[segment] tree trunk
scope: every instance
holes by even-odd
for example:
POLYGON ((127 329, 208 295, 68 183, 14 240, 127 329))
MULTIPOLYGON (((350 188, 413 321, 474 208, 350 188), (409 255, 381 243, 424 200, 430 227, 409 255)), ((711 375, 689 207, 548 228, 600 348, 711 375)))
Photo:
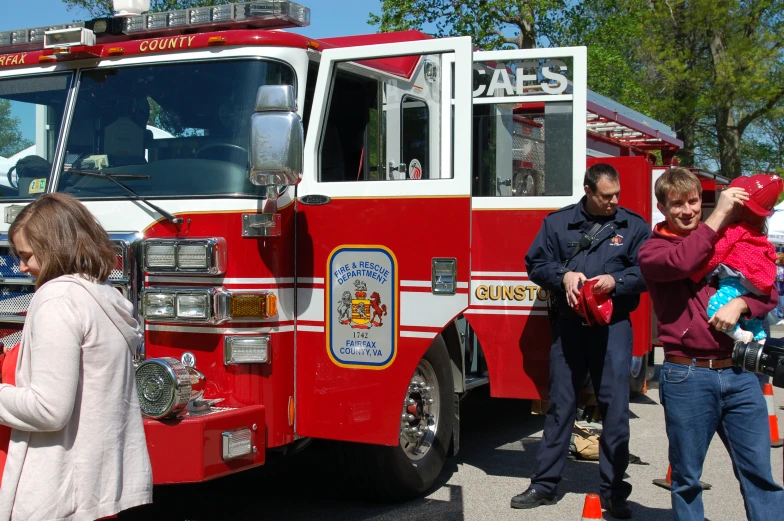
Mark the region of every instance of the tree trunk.
POLYGON ((692 121, 686 121, 684 120, 676 123, 675 128, 677 138, 683 141, 683 147, 678 151, 677 156, 680 165, 688 168, 693 167, 695 163, 694 154, 696 138, 695 137, 695 126, 692 121))
POLYGON ((731 103, 725 103, 716 107, 716 121, 717 141, 719 154, 720 174, 731 179, 742 175, 740 148, 741 132, 735 122, 731 103))

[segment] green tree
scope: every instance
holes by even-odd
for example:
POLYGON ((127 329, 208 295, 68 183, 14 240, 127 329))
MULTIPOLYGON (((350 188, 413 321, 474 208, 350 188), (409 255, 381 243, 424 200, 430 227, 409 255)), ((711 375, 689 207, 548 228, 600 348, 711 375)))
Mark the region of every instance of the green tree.
POLYGON ((663 94, 672 93, 670 100, 659 96, 661 110, 682 114, 678 124, 683 131, 697 137, 703 120, 710 120, 713 132, 703 132, 704 136, 714 137, 720 170, 723 175, 734 177, 742 174, 742 141, 744 133, 752 124, 779 106, 784 96, 784 66, 780 37, 784 24, 784 2, 780 0, 677 0, 664 2, 653 1, 649 26, 641 47, 646 49, 651 71, 651 86, 663 94), (681 110, 674 106, 682 100, 687 100, 681 110))
POLYGON ((383 0, 381 15, 370 13, 368 23, 379 27, 380 32, 416 29, 430 31, 435 37, 470 35, 476 46, 485 49, 498 49, 508 46, 520 48, 533 48, 546 41, 553 27, 558 21, 557 13, 567 5, 566 0, 383 0))
MULTIPOLYGON (((157 12, 175 10, 196 7, 218 5, 231 3, 231 0, 151 0, 150 12, 157 12)), ((113 14, 113 0, 63 0, 63 3, 70 9, 83 9, 89 12, 91 16, 96 17, 107 16, 113 14)))
POLYGON ((11 101, 4 99, 0 99, 0 156, 9 157, 32 145, 32 141, 23 138, 20 128, 20 119, 11 115, 11 101))
POLYGON ((777 173, 784 176, 784 106, 770 112, 753 123, 747 130, 741 143, 742 159, 743 172, 760 173, 777 173))

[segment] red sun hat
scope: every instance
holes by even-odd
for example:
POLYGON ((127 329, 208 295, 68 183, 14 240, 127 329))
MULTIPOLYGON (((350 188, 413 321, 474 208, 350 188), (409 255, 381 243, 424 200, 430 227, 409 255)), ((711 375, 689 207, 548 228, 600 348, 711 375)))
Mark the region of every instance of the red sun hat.
POLYGON ((743 189, 749 193, 749 199, 744 205, 755 214, 761 216, 769 216, 773 214, 773 208, 777 201, 780 194, 784 188, 784 182, 778 175, 770 174, 757 174, 759 175, 737 177, 731 182, 730 187, 738 187, 743 189))

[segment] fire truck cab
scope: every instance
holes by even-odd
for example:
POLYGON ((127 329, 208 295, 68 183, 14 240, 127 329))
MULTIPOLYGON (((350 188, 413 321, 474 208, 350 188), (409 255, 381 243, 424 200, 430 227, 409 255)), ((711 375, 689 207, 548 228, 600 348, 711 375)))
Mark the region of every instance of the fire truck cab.
MULTIPOLYGON (((681 144, 667 127, 586 90, 586 48, 474 52, 470 37, 434 39, 415 31, 316 40, 278 29, 308 25, 310 10, 291 1, 261 0, 153 14, 137 12, 80 23, 0 33, 0 103, 7 103, 29 142, 0 174, 1 231, 4 235, 22 207, 43 193, 63 191, 79 199, 91 210, 116 243, 118 264, 109 281, 133 302, 144 335, 134 360, 155 484, 199 482, 264 464, 267 452, 301 446, 314 437, 344 441, 368 474, 368 487, 384 497, 401 498, 421 493, 433 484, 448 453, 459 450, 459 399, 472 388, 489 383, 492 396, 533 400, 546 399, 548 384, 548 292, 529 281, 522 260, 546 213, 581 199, 586 163, 608 161, 622 173, 622 204, 650 219, 655 151, 668 163, 681 144)), ((34 281, 20 273, 3 234, 0 245, 0 337, 7 345, 19 341, 34 281)), ((645 299, 635 316, 635 366, 629 369, 641 385, 651 344, 650 308, 645 299)))

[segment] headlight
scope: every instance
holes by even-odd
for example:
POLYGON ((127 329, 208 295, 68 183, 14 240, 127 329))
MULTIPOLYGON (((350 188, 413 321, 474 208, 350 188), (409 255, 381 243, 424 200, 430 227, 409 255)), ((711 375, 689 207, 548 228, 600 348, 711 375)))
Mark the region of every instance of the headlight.
POLYGON ((147 417, 158 419, 176 415, 186 407, 191 395, 191 380, 187 368, 179 361, 174 358, 157 358, 142 362, 136 369, 136 383, 141 411, 147 417))
POLYGON ((209 302, 208 295, 204 294, 178 294, 176 299, 177 303, 177 318, 190 319, 204 319, 208 318, 209 310, 209 302))
POLYGON ((261 336, 226 336, 224 342, 224 361, 225 365, 245 364, 254 363, 269 363, 270 359, 270 335, 263 335, 261 336))
POLYGON ((177 320, 207 323, 220 323, 228 319, 225 310, 225 299, 222 288, 184 288, 149 288, 144 291, 142 297, 142 307, 144 318, 149 321, 173 321, 177 320))
POLYGON ((146 317, 162 319, 175 317, 174 294, 156 293, 146 293, 144 297, 143 312, 146 317))
POLYGON ((225 238, 208 238, 206 239, 156 239, 145 241, 144 252, 144 270, 149 273, 169 273, 174 272, 199 273, 213 275, 220 275, 225 273, 227 258, 227 250, 225 238))
POLYGON ((151 243, 145 245, 145 268, 146 270, 159 268, 166 269, 174 269, 176 266, 176 248, 174 244, 163 244, 151 243))

